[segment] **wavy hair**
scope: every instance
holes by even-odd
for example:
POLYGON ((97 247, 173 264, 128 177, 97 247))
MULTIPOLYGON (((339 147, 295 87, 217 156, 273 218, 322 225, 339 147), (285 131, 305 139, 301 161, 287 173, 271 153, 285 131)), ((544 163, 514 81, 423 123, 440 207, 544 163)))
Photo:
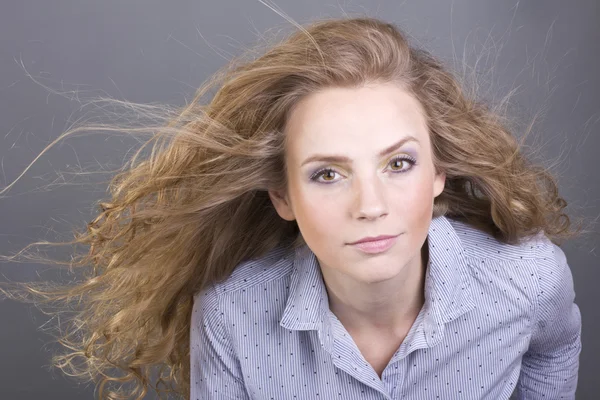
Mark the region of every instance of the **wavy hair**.
POLYGON ((74 310, 58 338, 66 352, 53 356, 53 364, 67 374, 98 383, 102 399, 142 398, 150 389, 189 398, 189 334, 193 296, 210 282, 225 280, 240 262, 259 257, 277 246, 297 246, 304 243, 296 223, 279 218, 266 191, 286 189, 285 126, 290 111, 305 95, 331 87, 357 87, 372 83, 396 83, 418 98, 426 114, 435 168, 446 173, 446 188, 435 200, 433 217, 444 215, 467 222, 506 243, 516 243, 524 237, 543 231, 554 241, 573 237, 578 233, 564 210, 567 203, 559 195, 556 181, 547 168, 529 163, 518 140, 511 134, 499 113, 470 96, 454 75, 426 51, 411 44, 397 26, 369 16, 316 21, 301 28, 250 59, 235 58, 202 85, 189 104, 161 115, 159 107, 127 104, 127 108, 148 115, 165 117, 157 126, 83 126, 64 132, 57 140, 86 128, 133 133, 152 131, 153 135, 110 180, 110 195, 99 203, 97 215, 67 243, 36 242, 19 252, 12 260, 34 245, 84 246, 82 251, 74 251, 65 266, 81 279, 61 287, 48 283, 2 283, 2 292, 15 300, 60 304, 60 310, 74 310), (202 99, 214 87, 216 93, 207 102, 202 99))

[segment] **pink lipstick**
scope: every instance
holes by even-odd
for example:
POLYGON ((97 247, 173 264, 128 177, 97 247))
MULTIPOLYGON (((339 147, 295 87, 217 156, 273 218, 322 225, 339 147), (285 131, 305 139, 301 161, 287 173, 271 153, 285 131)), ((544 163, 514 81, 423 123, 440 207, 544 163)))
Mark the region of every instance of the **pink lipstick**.
POLYGON ((366 253, 371 254, 375 254, 384 252, 391 248, 395 243, 399 235, 394 236, 386 235, 375 237, 370 237, 364 238, 356 242, 349 244, 352 246, 366 253))

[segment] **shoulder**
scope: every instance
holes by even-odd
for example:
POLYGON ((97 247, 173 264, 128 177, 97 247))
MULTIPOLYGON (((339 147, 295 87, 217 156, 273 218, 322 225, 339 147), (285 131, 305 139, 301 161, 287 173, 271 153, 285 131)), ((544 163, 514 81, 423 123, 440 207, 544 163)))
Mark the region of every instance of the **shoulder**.
POLYGON ((240 291, 262 284, 268 284, 286 277, 290 275, 293 268, 294 255, 294 251, 290 249, 280 247, 276 247, 260 258, 245 261, 236 266, 232 274, 224 281, 214 284, 220 293, 224 293, 240 291))
POLYGON ((494 286, 501 286, 506 294, 529 298, 533 311, 539 317, 550 312, 567 308, 573 301, 575 295, 572 274, 563 250, 549 239, 543 232, 524 239, 518 244, 509 244, 502 242, 483 232, 465 223, 454 220, 450 220, 461 242, 465 254, 469 261, 471 274, 475 280, 481 280, 490 289, 490 284, 494 286))
POLYGON ((460 221, 449 219, 460 241, 465 255, 472 260, 483 260, 497 264, 509 264, 518 269, 526 270, 536 275, 540 281, 547 279, 551 281, 565 276, 569 271, 565 254, 561 248, 555 244, 542 232, 532 236, 524 238, 517 244, 511 244, 505 243, 482 231, 470 225, 460 221))
POLYGON ((194 312, 217 312, 220 307, 219 304, 224 298, 244 294, 246 298, 252 293, 256 292, 256 288, 264 286, 279 286, 284 285, 292 271, 293 267, 294 250, 278 247, 259 258, 244 261, 239 264, 228 278, 220 282, 214 282, 210 284, 205 288, 194 295, 194 312))
POLYGON ((539 257, 539 251, 540 247, 545 241, 549 241, 542 233, 523 239, 519 244, 511 244, 505 243, 482 231, 464 222, 452 219, 448 219, 460 240, 462 246, 466 255, 470 257, 506 260, 520 260, 535 259, 539 257))
POLYGON ((557 272, 565 272, 568 268, 565 269, 567 262, 565 254, 559 246, 555 244, 542 232, 532 236, 524 238, 517 244, 511 244, 505 243, 493 237, 485 232, 479 230, 472 226, 460 221, 449 219, 459 238, 466 256, 474 258, 484 259, 494 259, 500 262, 513 262, 522 260, 529 263, 534 262, 536 273, 543 276, 553 275, 557 272))

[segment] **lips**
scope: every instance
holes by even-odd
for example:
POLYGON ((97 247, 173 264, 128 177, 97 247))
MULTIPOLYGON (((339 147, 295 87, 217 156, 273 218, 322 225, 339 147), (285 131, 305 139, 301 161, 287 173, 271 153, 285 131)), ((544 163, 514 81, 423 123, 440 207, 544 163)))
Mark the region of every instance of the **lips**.
POLYGON ((387 239, 389 239, 397 237, 399 235, 379 235, 381 236, 373 237, 366 237, 359 240, 355 242, 349 243, 349 244, 353 245, 361 243, 375 242, 387 239))
POLYGON ((398 236, 380 236, 376 238, 365 238, 358 242, 351 244, 352 248, 355 248, 363 253, 370 254, 378 254, 383 253, 392 248, 397 241, 398 236))

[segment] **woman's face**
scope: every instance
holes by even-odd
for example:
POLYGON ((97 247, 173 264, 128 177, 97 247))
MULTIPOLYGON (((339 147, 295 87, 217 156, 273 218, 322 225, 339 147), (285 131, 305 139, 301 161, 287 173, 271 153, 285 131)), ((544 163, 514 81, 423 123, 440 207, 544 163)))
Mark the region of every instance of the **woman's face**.
POLYGON ((379 84, 356 89, 342 88, 330 88, 310 95, 297 104, 291 113, 286 128, 288 144, 285 150, 289 184, 286 193, 269 191, 271 199, 280 216, 287 220, 296 220, 304 240, 315 254, 323 270, 358 282, 373 283, 390 279, 399 274, 405 266, 420 259, 420 251, 426 239, 432 216, 433 199, 444 189, 445 174, 436 175, 432 161, 430 143, 425 119, 418 101, 404 89, 392 84, 379 84), (389 248, 370 253, 351 243, 366 237, 376 237, 382 235, 398 235, 389 248))

